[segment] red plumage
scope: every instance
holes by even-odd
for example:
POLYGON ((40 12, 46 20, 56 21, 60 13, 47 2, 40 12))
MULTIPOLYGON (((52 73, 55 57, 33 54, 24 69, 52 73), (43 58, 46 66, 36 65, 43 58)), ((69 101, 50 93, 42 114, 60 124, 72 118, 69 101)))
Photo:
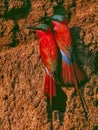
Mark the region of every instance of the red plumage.
POLYGON ((46 66, 49 72, 49 73, 53 73, 51 72, 56 71, 57 61, 58 54, 57 53, 57 46, 51 31, 49 27, 47 30, 48 31, 38 30, 37 31, 39 37, 40 47, 40 52, 42 59, 43 62, 46 66))
POLYGON ((85 74, 82 72, 77 62, 76 58, 72 49, 72 40, 70 30, 67 24, 65 18, 61 23, 57 21, 52 21, 52 22, 54 26, 54 33, 57 44, 62 53, 61 52, 62 56, 62 76, 65 83, 66 84, 75 84, 75 82, 79 83, 83 82, 86 78, 85 74))
POLYGON ((46 29, 48 30, 36 30, 37 34, 38 33, 40 45, 40 52, 42 60, 46 67, 47 68, 44 86, 44 94, 46 94, 50 99, 50 103, 52 106, 52 99, 54 95, 55 97, 56 93, 56 89, 55 80, 53 75, 57 68, 57 56, 58 58, 57 50, 57 46, 53 36, 50 28, 46 29))
MULTIPOLYGON (((44 85, 44 94, 48 95, 50 98, 50 100, 52 100, 52 97, 55 96, 56 96, 56 88, 54 80, 52 76, 47 74, 48 73, 46 73, 44 85)), ((51 102, 52 104, 52 101, 50 101, 51 102)))
POLYGON ((54 26, 54 28, 56 39, 58 46, 60 46, 60 47, 63 51, 64 47, 63 49, 64 46, 69 47, 71 47, 72 43, 71 34, 70 35, 70 30, 65 19, 61 22, 61 23, 57 21, 52 21, 52 22, 54 26), (62 43, 57 42, 59 41, 62 43), (63 48, 62 46, 63 44, 63 48))
MULTIPOLYGON (((70 29, 69 29, 65 19, 61 19, 63 20, 60 22, 59 21, 55 19, 55 21, 52 21, 52 22, 54 26, 54 34, 56 41, 61 53, 62 57, 62 77, 65 84, 67 84, 74 85, 77 92, 80 98, 85 114, 86 120, 87 118, 87 107, 85 103, 84 99, 81 94, 80 89, 79 91, 78 84, 79 84, 84 81, 86 80, 86 76, 81 70, 77 62, 77 60, 73 51, 72 44, 72 40, 71 36, 70 29)), ((61 17, 62 16, 57 16, 57 19, 61 17)))

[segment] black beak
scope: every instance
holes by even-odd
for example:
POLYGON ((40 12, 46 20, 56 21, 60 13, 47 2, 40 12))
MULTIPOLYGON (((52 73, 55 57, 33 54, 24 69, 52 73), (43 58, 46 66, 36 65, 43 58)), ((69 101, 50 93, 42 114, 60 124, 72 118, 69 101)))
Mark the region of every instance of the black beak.
POLYGON ((37 30, 43 30, 43 31, 47 30, 48 26, 47 24, 40 24, 36 26, 28 26, 25 28, 30 29, 34 31, 37 30))
POLYGON ((34 26, 27 26, 26 28, 28 29, 35 30, 38 28, 34 26))

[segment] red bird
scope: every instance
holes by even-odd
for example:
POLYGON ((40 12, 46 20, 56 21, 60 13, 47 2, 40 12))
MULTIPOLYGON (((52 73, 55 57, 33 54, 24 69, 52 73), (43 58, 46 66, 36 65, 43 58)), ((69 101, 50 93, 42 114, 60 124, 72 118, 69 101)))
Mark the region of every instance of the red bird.
POLYGON ((54 28, 54 33, 55 39, 60 50, 62 57, 62 77, 65 84, 74 85, 75 85, 75 87, 78 93, 82 103, 82 104, 84 108, 83 100, 79 90, 78 85, 79 84, 84 81, 86 80, 86 76, 81 70, 77 62, 77 60, 73 51, 72 44, 72 40, 70 30, 64 17, 60 15, 55 15, 52 17, 52 21, 54 28))
POLYGON ((56 41, 61 53, 62 57, 62 76, 65 83, 66 84, 70 84, 72 85, 76 83, 79 84, 85 80, 86 78, 85 74, 81 71, 79 65, 77 64, 77 60, 73 51, 72 44, 72 40, 70 30, 65 19, 63 19, 63 17, 58 15, 54 15, 53 17, 53 21, 52 22, 54 26, 54 33, 56 41))
POLYGON ((57 72, 57 67, 58 51, 57 46, 52 33, 50 27, 47 27, 49 26, 45 24, 41 24, 35 27, 28 27, 35 30, 36 30, 37 33, 39 38, 40 47, 40 51, 41 57, 43 62, 46 67, 46 73, 44 85, 44 94, 48 96, 50 99, 50 106, 52 106, 52 100, 53 96, 56 96, 56 90, 55 79, 55 75, 54 77, 56 70, 57 72))

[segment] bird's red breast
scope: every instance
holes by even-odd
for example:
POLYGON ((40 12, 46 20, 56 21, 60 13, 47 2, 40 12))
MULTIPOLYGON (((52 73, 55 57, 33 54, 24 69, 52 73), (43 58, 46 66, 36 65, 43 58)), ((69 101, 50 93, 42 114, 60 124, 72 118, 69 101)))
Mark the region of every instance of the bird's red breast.
POLYGON ((57 62, 57 46, 52 33, 49 27, 46 31, 41 30, 37 30, 38 35, 39 37, 40 47, 40 51, 43 63, 45 64, 49 72, 53 72, 56 68, 57 62))

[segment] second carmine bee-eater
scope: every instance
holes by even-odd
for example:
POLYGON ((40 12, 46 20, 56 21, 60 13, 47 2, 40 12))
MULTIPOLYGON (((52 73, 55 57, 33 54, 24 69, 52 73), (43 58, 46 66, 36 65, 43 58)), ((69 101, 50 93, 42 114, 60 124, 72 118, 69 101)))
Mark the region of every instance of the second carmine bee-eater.
POLYGON ((87 113, 87 108, 86 106, 83 98, 78 87, 78 83, 79 84, 83 82, 87 79, 85 74, 81 70, 77 62, 76 56, 75 55, 73 51, 72 42, 72 40, 70 30, 68 26, 65 18, 61 15, 55 15, 52 17, 52 21, 54 28, 53 26, 54 30, 54 34, 56 42, 60 50, 62 57, 62 76, 64 84, 70 85, 74 85, 76 90, 79 95, 82 105, 84 109, 85 113, 87 113))

